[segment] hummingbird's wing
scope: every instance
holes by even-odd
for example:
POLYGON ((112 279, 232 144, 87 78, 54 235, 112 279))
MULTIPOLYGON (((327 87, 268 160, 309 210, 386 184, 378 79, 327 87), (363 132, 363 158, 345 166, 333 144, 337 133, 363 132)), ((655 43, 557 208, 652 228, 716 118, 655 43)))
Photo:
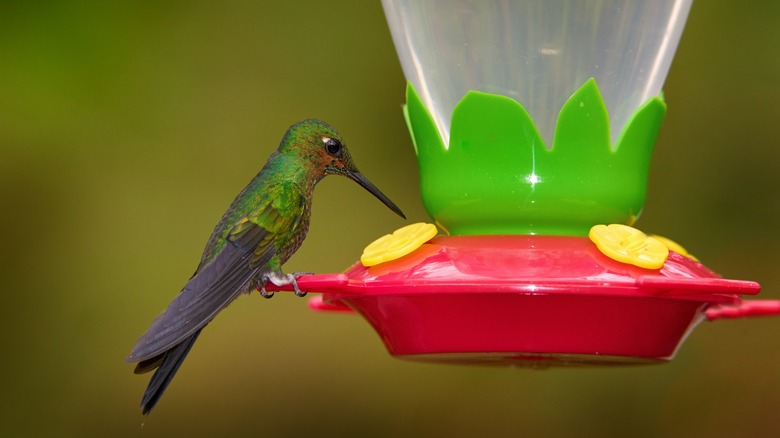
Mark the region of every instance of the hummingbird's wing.
MULTIPOLYGON (((205 326, 214 316, 247 289, 249 282, 260 273, 261 265, 256 264, 252 267, 251 259, 255 256, 252 250, 247 250, 253 243, 267 240, 268 231, 257 226, 244 234, 245 242, 236 243, 228 242, 216 256, 193 276, 164 312, 155 319, 149 329, 139 340, 128 358, 128 362, 142 361, 162 354, 205 326)), ((269 259, 276 253, 272 245, 266 245, 262 259, 269 259)))
POLYGON ((137 371, 141 372, 153 369, 156 365, 160 356, 200 330, 239 295, 255 286, 252 282, 270 270, 267 266, 269 260, 277 254, 275 239, 281 230, 296 228, 299 219, 283 214, 270 199, 260 210, 260 217, 264 218, 262 225, 256 222, 257 213, 241 218, 228 234, 228 239, 222 250, 193 276, 164 312, 155 319, 149 329, 139 340, 126 361, 131 362, 143 361, 139 366, 137 371))

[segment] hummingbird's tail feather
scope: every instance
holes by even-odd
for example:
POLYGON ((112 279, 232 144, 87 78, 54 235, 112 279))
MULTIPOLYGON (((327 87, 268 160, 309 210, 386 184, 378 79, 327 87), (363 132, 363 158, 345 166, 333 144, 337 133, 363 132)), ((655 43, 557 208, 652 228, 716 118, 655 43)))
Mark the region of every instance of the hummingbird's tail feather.
POLYGON ((140 406, 143 410, 143 414, 147 415, 155 406, 183 362, 202 330, 199 330, 182 342, 158 357, 139 363, 135 372, 142 372, 149 371, 156 366, 159 366, 150 381, 145 392, 140 406))
POLYGON ((143 373, 157 369, 149 382, 141 404, 144 414, 148 414, 156 404, 171 381, 203 328, 223 309, 243 293, 248 293, 256 288, 258 280, 263 278, 269 268, 265 266, 277 250, 267 230, 255 224, 249 224, 242 227, 233 240, 229 240, 215 257, 199 269, 161 315, 156 318, 145 334, 141 336, 127 359, 129 363, 138 362, 134 372, 143 373))

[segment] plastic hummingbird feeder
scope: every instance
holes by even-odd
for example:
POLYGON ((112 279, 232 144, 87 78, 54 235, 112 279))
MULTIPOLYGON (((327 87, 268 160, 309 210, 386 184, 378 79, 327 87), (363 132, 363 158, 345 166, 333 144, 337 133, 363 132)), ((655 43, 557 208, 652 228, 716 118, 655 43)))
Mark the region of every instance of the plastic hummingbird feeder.
POLYGON ((418 156, 423 204, 436 224, 413 224, 368 245, 360 261, 341 274, 303 276, 297 281, 302 290, 323 293, 310 302, 314 309, 356 311, 370 322, 393 356, 412 360, 540 366, 574 364, 646 363, 670 360, 687 334, 702 320, 780 313, 780 300, 742 300, 741 296, 758 294, 760 287, 756 282, 723 279, 669 239, 647 235, 632 227, 645 203, 650 156, 666 108, 661 91, 692 0, 572 2, 520 1, 501 2, 382 0, 408 85, 404 115, 418 156))

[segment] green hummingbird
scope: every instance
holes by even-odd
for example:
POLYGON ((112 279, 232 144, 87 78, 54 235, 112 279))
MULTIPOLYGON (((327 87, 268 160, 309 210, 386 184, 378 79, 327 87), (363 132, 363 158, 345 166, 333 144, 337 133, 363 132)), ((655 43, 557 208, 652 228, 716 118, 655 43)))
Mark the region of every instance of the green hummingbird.
POLYGON ((319 120, 309 119, 292 125, 285 134, 277 150, 273 152, 262 169, 236 197, 215 227, 207 243, 196 271, 165 311, 154 320, 146 333, 140 337, 127 359, 128 364, 137 362, 135 374, 145 373, 156 369, 146 389, 141 404, 144 416, 152 410, 169 384, 204 327, 223 309, 240 295, 259 289, 265 298, 274 295, 264 289, 268 281, 278 286, 291 284, 297 296, 304 296, 295 279, 304 273, 283 274, 281 267, 302 244, 309 226, 313 189, 326 175, 341 175, 352 179, 375 196, 393 211, 405 219, 404 214, 392 201, 358 171, 341 137, 334 128, 319 120))

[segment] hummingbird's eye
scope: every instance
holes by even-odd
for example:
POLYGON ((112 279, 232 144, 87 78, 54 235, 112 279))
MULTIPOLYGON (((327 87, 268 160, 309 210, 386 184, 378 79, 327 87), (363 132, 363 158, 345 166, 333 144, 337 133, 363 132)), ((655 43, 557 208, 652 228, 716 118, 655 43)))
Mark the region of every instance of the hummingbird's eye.
POLYGON ((326 149, 329 154, 339 158, 341 157, 342 144, 339 140, 331 138, 324 138, 324 144, 326 149))

